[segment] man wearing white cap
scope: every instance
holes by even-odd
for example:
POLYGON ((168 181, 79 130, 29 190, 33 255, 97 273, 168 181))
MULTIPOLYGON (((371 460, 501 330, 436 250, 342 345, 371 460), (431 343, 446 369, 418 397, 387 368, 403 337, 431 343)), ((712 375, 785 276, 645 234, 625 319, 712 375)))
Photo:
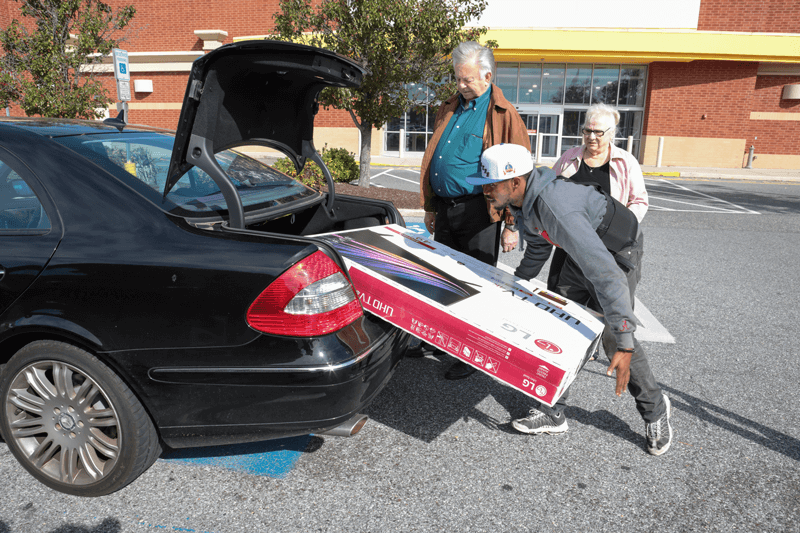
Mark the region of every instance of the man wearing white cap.
MULTIPOLYGON (((594 187, 560 178, 549 168, 534 168, 528 151, 518 145, 500 144, 485 150, 482 156, 480 173, 466 178, 469 183, 482 186, 484 195, 495 209, 501 210, 509 205, 529 234, 539 234, 556 246, 562 247, 581 271, 567 278, 589 282, 564 287, 562 295, 573 300, 571 292, 591 295, 589 306, 603 312, 607 326, 603 341, 605 350, 611 360, 606 374, 616 373, 616 393, 619 397, 627 387, 635 400, 637 409, 644 420, 648 452, 659 456, 669 449, 672 439, 670 400, 657 384, 642 347, 634 337, 635 319, 632 306, 641 255, 637 248, 638 221, 626 208, 594 187)), ((564 433, 569 428, 563 412, 569 390, 565 392, 553 408, 540 404, 531 410, 528 417, 513 421, 512 426, 522 433, 564 433)))

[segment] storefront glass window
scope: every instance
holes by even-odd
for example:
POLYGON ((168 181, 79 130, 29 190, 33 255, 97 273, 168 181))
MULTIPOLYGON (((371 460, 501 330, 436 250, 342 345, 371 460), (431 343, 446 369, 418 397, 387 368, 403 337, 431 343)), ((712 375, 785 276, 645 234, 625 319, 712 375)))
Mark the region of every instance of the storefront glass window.
POLYGON ((635 106, 640 107, 644 105, 645 67, 626 66, 622 66, 620 81, 619 102, 619 106, 635 106))
POLYGON ((542 71, 541 64, 523 64, 520 65, 520 84, 519 103, 539 103, 540 99, 542 71))
POLYGON ((404 116, 390 120, 387 124, 386 131, 385 149, 389 151, 399 151, 399 131, 404 128, 405 120, 405 114, 404 116))
MULTIPOLYGON (((501 62, 497 64, 495 82, 507 99, 515 105, 526 123, 531 140, 531 149, 535 150, 537 139, 541 140, 543 157, 553 157, 583 143, 580 131, 585 119, 585 111, 593 103, 604 103, 619 109, 621 117, 614 143, 626 150, 628 136, 633 136, 633 154, 638 154, 643 120, 647 67, 643 65, 517 63, 501 62)), ((387 123, 384 149, 388 152, 399 152, 401 142, 406 152, 423 152, 432 135, 435 113, 428 104, 432 98, 429 88, 424 83, 408 87, 410 97, 425 106, 423 111, 409 111, 402 116, 387 123)))
POLYGON ((542 87, 542 95, 541 102, 544 104, 562 104, 564 95, 564 83, 565 69, 563 64, 543 64, 542 87))
POLYGON ((582 144, 581 129, 585 120, 585 111, 581 110, 565 110, 564 113, 561 147, 562 154, 571 148, 582 144))
POLYGON ((591 88, 592 64, 586 65, 570 65, 566 71, 566 75, 565 104, 589 104, 591 92, 591 88))
POLYGON ((517 102, 517 82, 519 70, 517 63, 498 63, 496 66, 496 72, 497 74, 495 83, 502 91, 506 99, 510 102, 517 102))
POLYGON ((616 105, 620 69, 618 65, 595 65, 594 69, 592 85, 592 104, 597 103, 603 103, 612 105, 616 105))
POLYGON ((425 84, 408 84, 406 88, 411 99, 419 103, 421 107, 410 110, 402 115, 387 122, 385 131, 384 150, 388 152, 399 152, 401 141, 405 152, 424 152, 428 141, 432 136, 435 113, 430 104, 433 97, 433 91, 425 84))
POLYGON ((412 111, 406 114, 407 118, 406 125, 406 133, 407 137, 406 144, 406 151, 415 152, 424 152, 426 146, 427 134, 427 121, 428 115, 427 110, 420 111, 412 111))
POLYGON ((400 135, 399 131, 387 131, 385 137, 385 150, 388 151, 395 152, 399 151, 399 141, 400 135))
POLYGON ((582 127, 585 120, 585 111, 575 110, 564 110, 564 128, 562 134, 564 136, 569 136, 580 137, 581 135, 580 130, 582 127))
POLYGON ((620 121, 617 128, 617 137, 627 139, 627 137, 632 136, 637 139, 640 137, 642 127, 643 111, 620 111, 620 121))

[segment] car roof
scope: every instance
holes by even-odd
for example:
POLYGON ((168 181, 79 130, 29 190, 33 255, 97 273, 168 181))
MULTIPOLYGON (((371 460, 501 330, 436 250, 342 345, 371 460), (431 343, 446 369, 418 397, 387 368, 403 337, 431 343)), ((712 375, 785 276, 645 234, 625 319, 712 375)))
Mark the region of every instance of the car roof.
MULTIPOLYGON (((117 126, 99 121, 76 119, 50 118, 20 117, 0 117, 0 127, 9 126, 20 128, 32 133, 52 138, 77 135, 98 134, 119 133, 120 131, 117 126)), ((148 132, 168 134, 174 135, 174 131, 163 129, 137 125, 124 125, 124 132, 148 132)))

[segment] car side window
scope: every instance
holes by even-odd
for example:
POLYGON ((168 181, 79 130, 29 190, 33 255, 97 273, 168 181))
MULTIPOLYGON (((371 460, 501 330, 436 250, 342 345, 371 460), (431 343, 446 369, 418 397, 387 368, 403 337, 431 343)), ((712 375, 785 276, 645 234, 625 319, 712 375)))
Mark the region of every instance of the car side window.
POLYGON ((4 233, 8 230, 16 230, 35 229, 42 230, 51 228, 51 224, 40 200, 26 181, 5 162, 0 159, 0 232, 4 233))

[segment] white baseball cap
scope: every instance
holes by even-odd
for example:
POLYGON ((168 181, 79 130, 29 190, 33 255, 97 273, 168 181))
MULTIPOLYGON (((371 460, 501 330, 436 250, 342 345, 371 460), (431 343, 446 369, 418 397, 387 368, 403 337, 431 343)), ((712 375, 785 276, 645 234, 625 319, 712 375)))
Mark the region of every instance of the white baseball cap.
POLYGON ((481 157, 480 172, 466 177, 466 182, 472 185, 482 185, 490 183, 495 183, 507 180, 517 176, 528 175, 534 167, 530 152, 525 147, 516 144, 502 143, 491 147, 485 150, 481 157))

